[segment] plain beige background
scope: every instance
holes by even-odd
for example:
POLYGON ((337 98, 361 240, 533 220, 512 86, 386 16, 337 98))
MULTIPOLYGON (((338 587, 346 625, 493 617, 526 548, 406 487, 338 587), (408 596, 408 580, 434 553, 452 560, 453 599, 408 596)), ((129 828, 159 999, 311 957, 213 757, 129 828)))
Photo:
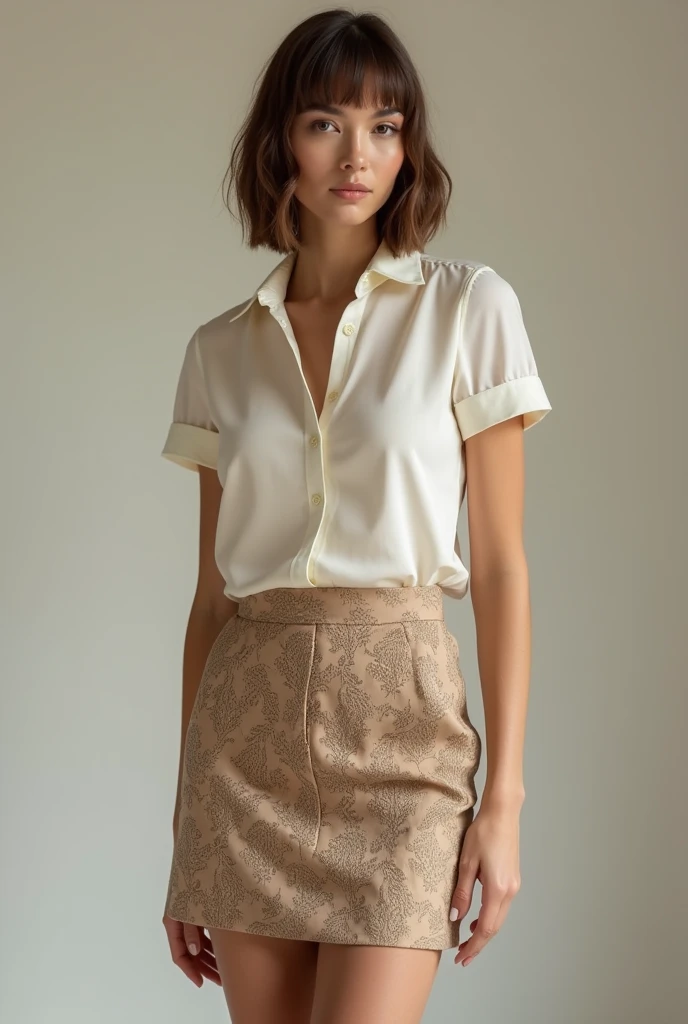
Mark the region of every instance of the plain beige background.
MULTIPOLYGON (((248 297, 279 256, 241 249, 239 228, 222 207, 219 182, 259 69, 289 28, 319 7, 308 3, 134 0, 112 3, 39 1, 5 6, 2 36, 2 446, 2 939, 0 1016, 13 1024, 226 1021, 223 994, 208 983, 199 991, 172 965, 160 921, 171 852, 171 815, 176 780, 182 644, 197 569, 197 479, 160 458, 184 347, 195 326, 248 297)), ((686 307, 687 283, 686 128, 688 5, 678 0, 430 2, 369 7, 388 18, 410 48, 427 89, 436 143, 455 181, 449 229, 426 246, 435 255, 486 261, 516 287, 553 412, 527 435, 526 535, 533 611, 533 657, 521 837, 522 888, 500 933, 467 970, 444 954, 425 1024, 678 1024, 686 1019, 686 574, 686 307)), ((484 735, 470 598, 446 604, 449 624, 459 640, 473 718, 484 735)), ((460 532, 468 555, 465 507, 460 532)))

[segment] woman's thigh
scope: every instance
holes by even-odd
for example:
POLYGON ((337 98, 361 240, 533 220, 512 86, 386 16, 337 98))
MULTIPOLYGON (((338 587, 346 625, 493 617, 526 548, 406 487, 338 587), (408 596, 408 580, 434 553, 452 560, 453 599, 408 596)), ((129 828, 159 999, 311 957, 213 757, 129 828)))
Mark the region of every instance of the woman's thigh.
POLYGON ((318 944, 313 942, 270 937, 223 929, 208 928, 232 1024, 309 1024, 313 994, 318 953, 318 944))
POLYGON ((441 950, 364 945, 321 943, 319 950, 312 1013, 310 1024, 401 1024, 420 1024, 441 957, 441 950))

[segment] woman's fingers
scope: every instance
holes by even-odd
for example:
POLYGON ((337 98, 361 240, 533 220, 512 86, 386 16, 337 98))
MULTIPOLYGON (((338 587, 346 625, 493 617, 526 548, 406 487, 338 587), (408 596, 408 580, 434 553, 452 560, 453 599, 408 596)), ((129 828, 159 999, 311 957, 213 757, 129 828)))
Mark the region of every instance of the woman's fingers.
POLYGON ((206 950, 203 950, 198 956, 194 958, 199 969, 206 978, 221 986, 222 982, 217 967, 216 961, 214 956, 206 950))
POLYGON ((507 888, 503 890, 496 884, 483 886, 483 901, 477 920, 471 923, 472 936, 460 946, 453 962, 457 963, 462 962, 465 967, 485 946, 499 931, 508 911, 513 896, 507 888))
POLYGON ((201 928, 178 921, 165 916, 163 921, 167 934, 173 961, 200 989, 205 977, 219 986, 222 984, 210 938, 201 928), (199 951, 193 954, 191 947, 199 951))
POLYGON ((450 905, 450 920, 462 919, 468 911, 472 901, 474 888, 478 873, 479 863, 468 859, 468 857, 462 857, 460 861, 457 881, 450 905))
POLYGON ((167 936, 173 962, 183 971, 190 980, 200 988, 203 983, 203 976, 196 958, 189 951, 185 938, 183 924, 165 915, 163 921, 167 936))
POLYGON ((201 931, 198 926, 188 923, 183 923, 183 933, 187 948, 192 955, 195 956, 200 953, 202 948, 201 931))
POLYGON ((212 943, 209 935, 205 930, 201 930, 201 939, 203 948, 198 958, 200 963, 204 965, 201 969, 204 970, 205 976, 219 985, 222 984, 220 975, 217 966, 216 958, 214 954, 212 943))

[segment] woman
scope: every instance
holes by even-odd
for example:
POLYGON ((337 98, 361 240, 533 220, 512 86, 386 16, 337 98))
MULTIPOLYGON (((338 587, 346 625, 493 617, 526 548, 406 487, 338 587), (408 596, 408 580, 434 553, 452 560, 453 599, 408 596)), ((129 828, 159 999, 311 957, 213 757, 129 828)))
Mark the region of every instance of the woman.
POLYGON ((184 650, 181 748, 172 863, 164 920, 174 962, 200 987, 205 977, 223 985, 232 1022, 418 1022, 444 949, 458 945, 457 963, 468 964, 500 928, 519 883, 519 813, 523 801, 522 754, 529 665, 529 579, 522 545, 523 433, 550 410, 513 288, 492 269, 475 261, 439 259, 422 250, 444 220, 452 183, 430 144, 422 89, 407 51, 380 17, 335 9, 311 16, 286 37, 268 64, 227 170, 250 246, 287 254, 250 297, 199 327, 187 345, 164 456, 200 473, 200 566, 184 650), (456 534, 457 515, 468 488, 471 573, 489 757, 480 811, 473 815, 482 742, 469 717, 457 642, 444 622, 442 595, 460 599, 469 588, 456 534), (459 945, 459 923, 469 909, 476 880, 482 884, 482 906, 469 938, 459 945))

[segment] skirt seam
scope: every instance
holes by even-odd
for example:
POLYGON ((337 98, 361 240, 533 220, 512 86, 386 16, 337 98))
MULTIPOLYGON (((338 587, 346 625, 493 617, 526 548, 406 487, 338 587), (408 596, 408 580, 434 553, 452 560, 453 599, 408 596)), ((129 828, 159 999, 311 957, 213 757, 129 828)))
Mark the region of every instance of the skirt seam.
POLYGON ((313 785, 315 790, 318 815, 316 826, 316 834, 312 850, 316 850, 319 840, 322 816, 321 800, 312 760, 310 746, 310 733, 308 712, 310 688, 315 660, 315 649, 317 638, 317 625, 314 624, 312 632, 311 658, 305 687, 303 712, 304 726, 304 738, 313 785))

